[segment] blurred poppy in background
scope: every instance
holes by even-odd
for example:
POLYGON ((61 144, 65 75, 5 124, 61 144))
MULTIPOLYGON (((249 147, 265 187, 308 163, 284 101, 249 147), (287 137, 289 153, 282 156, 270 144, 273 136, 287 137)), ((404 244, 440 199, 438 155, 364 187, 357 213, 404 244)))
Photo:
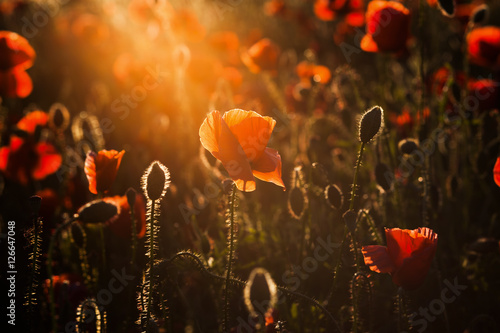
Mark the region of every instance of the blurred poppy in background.
POLYGON ((94 194, 105 193, 109 190, 116 177, 117 172, 121 162, 121 160, 125 151, 119 152, 115 150, 102 150, 97 153, 91 151, 87 155, 84 170, 89 183, 89 191, 94 194))
POLYGON ((47 142, 39 142, 36 133, 38 127, 46 126, 48 122, 48 116, 45 112, 39 111, 33 111, 21 119, 17 124, 17 128, 19 131, 15 134, 11 135, 9 145, 0 148, 0 170, 4 173, 6 177, 14 180, 21 184, 25 185, 31 180, 41 180, 54 173, 58 170, 62 162, 62 157, 53 145, 47 142))
POLYGON ((204 148, 211 152, 214 157, 220 160, 239 190, 249 192, 255 190, 255 177, 264 181, 271 182, 284 188, 284 184, 281 178, 281 157, 276 150, 266 147, 276 122, 272 117, 264 117, 253 111, 246 111, 238 109, 227 111, 222 117, 218 111, 212 111, 204 121, 199 130, 200 140, 204 148))
POLYGON ((409 32, 410 24, 410 11, 399 2, 385 1, 373 1, 368 4, 368 8, 366 14, 366 34, 361 41, 361 49, 368 52, 391 52, 396 53, 405 51, 407 42, 410 36, 409 32))
POLYGON ((424 281, 437 248, 438 235, 428 228, 420 228, 412 230, 394 228, 390 229, 386 228, 385 230, 387 246, 373 245, 363 246, 362 251, 365 263, 373 271, 380 273, 390 273, 394 283, 408 290, 412 290, 418 288, 424 281))
POLYGON ((277 68, 279 53, 280 55, 280 48, 269 39, 265 38, 259 41, 252 46, 242 55, 242 59, 246 66, 254 73, 258 73, 261 71, 268 71, 275 72, 277 68))
POLYGON ((486 26, 488 27, 482 27, 472 30, 467 37, 469 59, 471 63, 493 69, 500 69, 500 27, 486 26))
POLYGON ((32 80, 25 70, 31 67, 35 58, 35 51, 25 38, 13 32, 7 31, 0 31, 0 96, 15 98, 23 98, 29 95, 33 89, 32 80))

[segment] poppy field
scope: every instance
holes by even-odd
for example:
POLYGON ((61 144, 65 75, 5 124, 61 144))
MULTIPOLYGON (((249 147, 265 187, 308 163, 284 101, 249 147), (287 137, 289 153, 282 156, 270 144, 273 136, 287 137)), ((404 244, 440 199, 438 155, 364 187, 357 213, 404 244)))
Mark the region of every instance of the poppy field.
POLYGON ((0 228, 3 332, 440 332, 487 333, 500 331, 500 1, 495 0, 35 0, 0 0, 0 228))

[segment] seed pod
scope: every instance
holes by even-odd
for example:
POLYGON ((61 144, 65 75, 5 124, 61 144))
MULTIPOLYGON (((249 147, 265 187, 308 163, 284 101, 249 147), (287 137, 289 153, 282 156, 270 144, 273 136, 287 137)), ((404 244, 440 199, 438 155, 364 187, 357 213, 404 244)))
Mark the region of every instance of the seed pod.
POLYGON ((130 208, 134 207, 136 199, 137 192, 133 188, 129 188, 126 193, 127 201, 130 208))
POLYGON ((224 193, 224 194, 228 195, 230 194, 233 187, 234 182, 232 179, 228 178, 227 178, 223 180, 221 186, 222 184, 222 189, 224 193))
POLYGON ((149 200, 156 200, 161 198, 165 195, 166 191, 170 184, 170 174, 167 168, 162 164, 158 161, 153 161, 150 165, 146 170, 143 175, 142 179, 142 187, 144 192, 146 196, 149 200))
POLYGON ((469 19, 469 24, 474 25, 483 24, 488 20, 489 16, 489 9, 488 5, 484 4, 482 4, 474 9, 469 19))
POLYGON ((383 163, 378 163, 375 168, 375 176, 377 184, 386 192, 390 190, 394 181, 395 177, 393 172, 388 165, 387 165, 383 163))
POLYGON ((337 210, 341 208, 342 207, 344 198, 341 190, 338 186, 334 184, 331 184, 326 187, 324 192, 325 198, 327 202, 330 206, 333 209, 337 210))
POLYGON ((71 237, 75 245, 79 248, 84 248, 84 247, 86 243, 86 235, 84 230, 81 224, 80 223, 75 221, 71 224, 70 229, 71 237))
POLYGON ((410 155, 414 152, 419 149, 419 144, 417 140, 415 139, 402 139, 398 144, 398 148, 402 154, 409 155, 410 155))
POLYGON ((437 0, 438 7, 443 15, 447 17, 454 17, 455 13, 455 0, 437 0))
POLYGON ((357 225, 357 217, 358 215, 354 210, 350 209, 343 214, 343 218, 345 223, 349 230, 352 234, 355 232, 357 225))
POLYGON ((96 200, 91 202, 90 202, 80 208, 77 213, 78 215, 78 220, 84 223, 102 223, 107 221, 113 217, 118 214, 118 208, 113 204, 106 202, 102 200, 96 200))
POLYGON ((277 300, 277 286, 268 271, 262 268, 254 268, 250 274, 249 279, 244 290, 244 299, 246 307, 252 316, 256 317, 259 315, 254 307, 254 303, 260 305, 258 310, 263 311, 262 316, 270 309, 275 307, 277 300), (267 308, 263 309, 261 304, 267 303, 267 308))
POLYGON ((49 126, 53 129, 57 131, 64 131, 68 127, 70 120, 70 115, 67 109, 63 104, 59 103, 54 103, 51 107, 49 111, 49 126))
POLYGON ((300 187, 294 187, 289 191, 288 204, 288 209, 290 214, 294 219, 299 220, 303 217, 304 213, 308 206, 308 200, 306 190, 300 187))
POLYGON ((32 214, 37 216, 41 206, 42 197, 35 195, 30 197, 28 202, 29 204, 29 208, 32 214))
POLYGON ((360 121, 359 126, 359 140, 366 144, 370 142, 373 138, 375 138, 380 131, 383 125, 383 109, 379 106, 374 106, 363 114, 360 121))

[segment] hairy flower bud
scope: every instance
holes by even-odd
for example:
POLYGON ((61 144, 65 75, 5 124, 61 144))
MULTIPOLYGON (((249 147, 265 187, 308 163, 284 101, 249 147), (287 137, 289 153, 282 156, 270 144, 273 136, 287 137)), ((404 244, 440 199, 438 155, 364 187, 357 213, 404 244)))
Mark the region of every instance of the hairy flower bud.
POLYGON ((359 126, 359 140, 365 144, 370 142, 380 131, 383 125, 383 109, 379 106, 374 106, 363 114, 360 121, 359 126))

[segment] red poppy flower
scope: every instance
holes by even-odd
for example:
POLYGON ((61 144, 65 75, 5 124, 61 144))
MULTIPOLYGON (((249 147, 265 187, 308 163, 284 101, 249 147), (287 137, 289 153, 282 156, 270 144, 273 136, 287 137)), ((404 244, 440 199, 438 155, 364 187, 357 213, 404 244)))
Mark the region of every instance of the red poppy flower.
POLYGON ((473 108, 472 112, 473 111, 481 112, 500 108, 500 82, 488 79, 483 79, 479 80, 470 80, 467 85, 468 89, 468 96, 465 101, 467 107, 473 108))
POLYGON ((311 79, 318 83, 324 84, 328 83, 331 77, 331 73, 329 69, 324 66, 316 65, 307 61, 302 61, 296 66, 296 71, 298 75, 301 80, 302 85, 307 88, 311 86, 311 79))
POLYGON ((24 185, 28 183, 30 179, 41 180, 58 170, 62 162, 62 158, 54 146, 46 142, 36 142, 33 135, 37 126, 44 126, 48 123, 48 118, 47 114, 41 111, 33 111, 21 119, 17 124, 17 128, 26 132, 26 137, 11 136, 9 146, 0 147, 0 170, 4 173, 6 177, 13 179, 24 185))
POLYGON ((102 150, 97 153, 91 151, 87 155, 84 170, 89 182, 89 191, 94 194, 103 193, 107 192, 110 188, 116 177, 117 172, 121 162, 121 160, 125 151, 118 152, 115 150, 102 150))
POLYGON ((482 27, 472 30, 467 37, 469 58, 470 62, 481 66, 493 69, 500 69, 500 27, 487 26, 489 27, 482 27))
POLYGON ((212 111, 204 121, 199 130, 201 144, 216 158, 220 160, 239 190, 248 192, 255 190, 255 177, 264 181, 271 182, 280 186, 285 187, 281 177, 281 157, 277 151, 266 147, 276 122, 272 117, 264 117, 253 111, 246 111, 238 109, 233 109, 221 116, 218 111, 212 111))
POLYGON ((365 263, 373 271, 380 273, 388 273, 392 275, 393 282, 397 285, 409 290, 417 289, 424 281, 436 251, 437 245, 438 235, 428 228, 420 228, 413 230, 394 228, 392 229, 385 229, 387 243, 387 247, 377 245, 363 246, 362 251, 365 263))
POLYGON ((368 52, 400 52, 406 50, 406 44, 409 37, 410 13, 408 9, 404 7, 401 3, 389 1, 373 1, 369 3, 366 15, 366 34, 361 41, 361 49, 368 52))
POLYGON ((496 185, 500 187, 500 157, 498 157, 494 166, 493 171, 494 180, 496 184, 496 185))
POLYGON ((7 31, 0 31, 0 94, 12 98, 23 98, 29 95, 32 90, 32 84, 31 77, 24 71, 32 66, 35 56, 35 52, 28 42, 25 38, 13 32, 7 31))
POLYGON ((347 0, 316 0, 314 4, 314 12, 317 18, 324 21, 331 21, 335 19, 337 15, 337 11, 341 10, 346 4, 347 0))
POLYGON ((249 69, 254 73, 258 73, 261 71, 275 71, 277 67, 278 58, 280 51, 279 47, 270 40, 265 37, 256 43, 245 52, 242 56, 242 60, 249 69))
MULTIPOLYGON (((130 216, 130 207, 126 196, 114 196, 102 199, 106 202, 114 204, 118 209, 118 215, 105 223, 114 234, 124 239, 131 239, 132 224, 130 216)), ((134 207, 134 213, 136 226, 137 238, 143 238, 146 230, 146 205, 142 195, 137 192, 134 207)))

